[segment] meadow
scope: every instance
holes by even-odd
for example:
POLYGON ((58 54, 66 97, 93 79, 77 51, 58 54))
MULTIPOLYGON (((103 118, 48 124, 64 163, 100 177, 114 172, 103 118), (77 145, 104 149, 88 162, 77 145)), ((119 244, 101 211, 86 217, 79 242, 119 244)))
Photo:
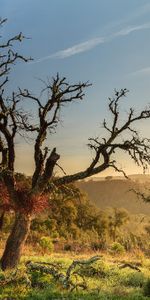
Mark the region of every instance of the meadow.
POLYGON ((150 259, 145 257, 139 250, 133 254, 120 254, 113 255, 106 253, 89 253, 77 255, 71 252, 57 253, 49 255, 47 254, 39 256, 33 252, 29 256, 23 256, 17 269, 4 272, 0 271, 0 299, 29 299, 46 300, 50 299, 57 300, 85 300, 120 300, 128 299, 131 300, 145 300, 150 298, 150 259), (65 276, 69 266, 71 265, 74 260, 83 261, 87 261, 94 256, 100 256, 98 260, 90 264, 80 264, 75 266, 70 273, 70 279, 71 285, 65 286, 61 277, 59 279, 51 275, 38 270, 35 270, 29 267, 31 263, 35 265, 54 269, 65 276))

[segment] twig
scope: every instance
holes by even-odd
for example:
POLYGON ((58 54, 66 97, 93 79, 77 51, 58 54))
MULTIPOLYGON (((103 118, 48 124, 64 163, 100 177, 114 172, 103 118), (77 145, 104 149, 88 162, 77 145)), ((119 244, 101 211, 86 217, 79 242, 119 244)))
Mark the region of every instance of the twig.
POLYGON ((141 272, 141 269, 140 269, 136 266, 129 263, 125 263, 121 265, 120 264, 119 269, 130 268, 134 270, 138 270, 136 271, 141 272))

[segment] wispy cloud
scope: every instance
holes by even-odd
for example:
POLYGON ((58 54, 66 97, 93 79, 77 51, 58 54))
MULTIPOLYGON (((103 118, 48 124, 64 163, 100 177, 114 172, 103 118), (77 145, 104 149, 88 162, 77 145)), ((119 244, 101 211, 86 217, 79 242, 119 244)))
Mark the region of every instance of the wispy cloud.
POLYGON ((77 54, 80 53, 88 51, 105 42, 105 38, 101 37, 97 37, 99 38, 94 38, 81 43, 75 45, 66 49, 62 50, 59 51, 55 53, 48 56, 46 56, 37 60, 36 62, 40 62, 48 59, 55 58, 61 59, 69 57, 77 54))
POLYGON ((136 31, 144 30, 145 29, 149 29, 150 27, 150 23, 145 23, 140 25, 134 26, 130 26, 123 29, 119 31, 114 34, 114 37, 117 36, 115 37, 120 36, 124 36, 128 35, 133 32, 136 31))
POLYGON ((148 29, 150 28, 150 23, 144 23, 144 24, 133 26, 129 26, 124 28, 119 31, 116 32, 111 35, 104 37, 99 37, 87 40, 87 41, 73 45, 73 46, 56 52, 47 56, 41 58, 31 63, 37 63, 42 62, 49 59, 62 59, 70 57, 74 55, 88 51, 89 51, 94 48, 101 44, 103 44, 111 41, 116 38, 123 36, 126 36, 132 33, 133 32, 148 29))

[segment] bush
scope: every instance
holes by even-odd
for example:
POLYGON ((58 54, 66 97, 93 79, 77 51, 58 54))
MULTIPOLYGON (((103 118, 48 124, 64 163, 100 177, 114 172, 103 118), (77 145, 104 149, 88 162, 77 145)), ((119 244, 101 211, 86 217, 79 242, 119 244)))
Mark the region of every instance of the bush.
POLYGON ((65 244, 64 246, 64 250, 67 251, 71 251, 72 249, 72 245, 70 244, 65 244))
POLYGON ((150 278, 148 278, 144 285, 143 290, 144 296, 150 297, 150 278))
POLYGON ((117 242, 114 242, 111 246, 111 252, 113 252, 113 254, 122 254, 126 251, 125 250, 124 246, 117 242))
POLYGON ((135 272, 137 271, 129 273, 128 270, 127 272, 122 274, 122 276, 120 273, 120 283, 127 287, 133 287, 137 288, 138 287, 142 287, 144 284, 145 278, 143 273, 135 272))
POLYGON ((93 278, 94 276, 100 278, 104 278, 108 275, 109 267, 104 261, 98 261, 98 262, 91 264, 93 265, 89 265, 83 266, 80 270, 80 268, 79 266, 79 271, 77 273, 83 276, 89 277, 93 278))
POLYGON ((99 242, 95 241, 91 243, 91 249, 95 251, 106 250, 107 248, 106 242, 104 241, 97 241, 99 242))
POLYGON ((54 248, 54 246, 50 238, 48 237, 47 237, 44 236, 40 238, 39 243, 39 244, 43 251, 44 250, 49 250, 47 251, 53 252, 54 248))

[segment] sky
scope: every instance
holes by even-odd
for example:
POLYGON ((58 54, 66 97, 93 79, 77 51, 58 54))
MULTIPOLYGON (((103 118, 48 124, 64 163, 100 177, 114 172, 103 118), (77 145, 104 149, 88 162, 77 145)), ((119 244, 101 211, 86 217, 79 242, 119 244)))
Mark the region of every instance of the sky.
MULTIPOLYGON (((26 64, 20 63, 16 65, 12 73, 8 89, 12 90, 18 87, 27 88, 38 95, 43 84, 37 78, 45 79, 54 76, 58 71, 61 76, 65 76, 71 84, 87 80, 93 84, 86 91, 85 99, 81 102, 75 103, 63 108, 61 115, 61 122, 56 133, 47 139, 47 143, 50 148, 57 147, 57 152, 61 155, 60 164, 68 174, 78 171, 87 167, 92 155, 86 146, 89 137, 104 136, 105 134, 102 128, 103 117, 110 121, 110 115, 108 111, 108 97, 112 96, 114 89, 127 88, 130 92, 121 107, 123 118, 131 105, 138 112, 150 103, 150 2, 145 0, 43 0, 0 0, 1 16, 9 20, 2 30, 4 40, 21 31, 27 38, 17 49, 26 56, 34 58, 34 62, 26 64)), ((32 174, 34 166, 33 157, 33 141, 28 141, 17 139, 16 144, 17 153, 16 158, 16 170, 28 174, 32 174)), ((123 167, 127 174, 141 173, 141 169, 136 167, 125 155, 119 153, 117 157, 118 165, 123 167)), ((138 131, 144 136, 149 137, 149 121, 137 124, 138 131)), ((104 176, 113 174, 110 169, 100 175, 104 176)), ((28 104, 28 109, 34 114, 36 110, 28 104)))

